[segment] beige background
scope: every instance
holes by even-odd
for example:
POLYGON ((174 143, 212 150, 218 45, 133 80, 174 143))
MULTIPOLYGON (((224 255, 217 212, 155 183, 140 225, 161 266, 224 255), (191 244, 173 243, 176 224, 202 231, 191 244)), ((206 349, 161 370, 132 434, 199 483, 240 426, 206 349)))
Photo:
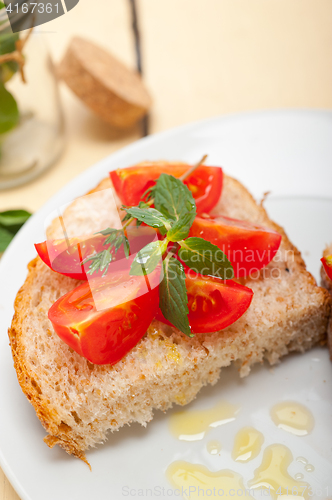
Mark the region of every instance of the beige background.
MULTIPOLYGON (((145 80, 154 100, 150 123, 151 133, 196 120, 221 114, 260 109, 285 108, 332 108, 332 0, 137 0, 141 27, 145 80)), ((124 134, 115 132, 96 118, 61 84, 61 94, 65 112, 67 145, 61 160, 40 178, 20 188, 0 192, 0 210, 21 207, 35 211, 51 196, 73 177, 105 156, 140 137, 139 127, 124 134)), ((54 60, 59 60, 72 34, 86 36, 108 48, 130 66, 135 67, 135 58, 128 0, 81 0, 77 7, 64 16, 43 26, 54 60), (102 13, 93 15, 92 6, 98 6, 102 13)), ((17 496, 0 469, 0 500, 18 500, 17 496)))

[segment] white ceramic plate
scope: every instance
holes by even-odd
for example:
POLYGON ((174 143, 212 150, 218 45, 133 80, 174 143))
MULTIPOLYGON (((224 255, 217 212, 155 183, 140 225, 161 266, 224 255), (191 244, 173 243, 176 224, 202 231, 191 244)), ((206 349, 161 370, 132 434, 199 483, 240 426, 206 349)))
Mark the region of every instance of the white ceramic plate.
POLYGON ((151 498, 151 493, 145 489, 161 488, 154 491, 152 498, 174 498, 164 474, 167 467, 175 458, 204 464, 212 470, 231 469, 240 473, 247 482, 262 460, 262 454, 247 464, 234 463, 230 455, 235 434, 244 425, 254 425, 264 433, 266 446, 275 442, 286 444, 291 450, 294 457, 305 456, 316 469, 307 473, 299 462, 294 461, 288 471, 293 475, 301 471, 316 493, 314 498, 332 497, 332 370, 327 350, 319 347, 303 355, 290 356, 272 371, 266 366, 256 367, 248 378, 240 380, 235 369, 224 369, 218 385, 204 389, 188 408, 210 408, 222 399, 240 405, 242 410, 234 422, 212 430, 204 441, 190 443, 176 440, 168 431, 169 414, 156 413, 154 419, 145 429, 137 424, 122 429, 103 445, 88 453, 93 472, 84 464, 57 448, 51 450, 42 442, 45 432, 18 385, 8 344, 7 331, 11 321, 15 295, 25 279, 27 262, 35 256, 33 243, 44 239, 44 219, 56 208, 91 189, 113 168, 127 166, 146 159, 179 159, 194 163, 205 153, 209 154, 208 164, 224 165, 225 171, 243 182, 258 199, 266 191, 273 191, 266 205, 272 218, 285 227, 292 240, 302 251, 311 271, 318 278, 321 254, 325 244, 332 240, 332 113, 315 111, 279 111, 218 118, 190 125, 141 140, 109 157, 92 167, 66 186, 29 220, 13 241, 0 263, 0 464, 22 500, 90 500, 94 498, 118 500, 138 496, 143 488, 143 498, 151 498), (312 410, 316 423, 313 433, 304 437, 296 437, 276 427, 270 419, 269 410, 275 403, 289 399, 301 402, 312 410), (212 456, 206 450, 207 439, 219 439, 223 445, 220 455, 212 456))

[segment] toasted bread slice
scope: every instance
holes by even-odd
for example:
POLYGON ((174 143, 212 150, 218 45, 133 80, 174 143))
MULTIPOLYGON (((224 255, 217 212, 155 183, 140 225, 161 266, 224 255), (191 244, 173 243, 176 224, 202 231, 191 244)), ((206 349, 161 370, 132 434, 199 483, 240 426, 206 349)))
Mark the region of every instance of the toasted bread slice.
MULTIPOLYGON (((330 293, 332 297, 332 281, 327 275, 322 265, 321 270, 321 283, 323 287, 325 287, 330 293)), ((331 314, 328 330, 328 342, 330 353, 330 357, 332 362, 332 312, 331 314)), ((332 254, 332 243, 331 245, 327 247, 324 251, 323 256, 325 257, 332 254)))
MULTIPOLYGON (((28 276, 15 301, 15 313, 9 333, 15 367, 22 390, 34 407, 41 422, 49 434, 44 440, 51 447, 58 444, 69 453, 83 459, 85 450, 105 440, 109 430, 114 431, 127 424, 136 421, 144 425, 151 420, 155 409, 166 410, 176 403, 182 405, 189 403, 207 383, 215 384, 219 377, 221 368, 237 361, 241 377, 249 374, 251 365, 266 359, 272 364, 277 363, 281 357, 292 351, 304 352, 318 342, 325 341, 332 300, 327 291, 317 286, 314 279, 307 271, 299 252, 290 242, 282 229, 270 221, 263 207, 256 204, 253 198, 238 181, 225 175, 223 194, 215 211, 230 217, 248 220, 278 230, 283 236, 280 250, 274 260, 253 279, 242 280, 255 291, 253 301, 247 312, 235 323, 222 331, 210 334, 197 334, 190 339, 176 329, 154 321, 143 338, 125 358, 115 365, 95 366, 73 351, 55 334, 47 315, 48 309, 61 296, 75 287, 77 282, 53 272, 38 257, 30 263, 28 276)), ((92 230, 84 227, 84 214, 80 214, 75 201, 67 210, 66 216, 77 229, 77 235, 92 230)), ((56 219, 48 231, 48 238, 62 237, 61 224, 56 219)), ((103 216, 103 192, 92 208, 103 216)), ((111 187, 110 179, 104 179, 95 191, 111 187)))

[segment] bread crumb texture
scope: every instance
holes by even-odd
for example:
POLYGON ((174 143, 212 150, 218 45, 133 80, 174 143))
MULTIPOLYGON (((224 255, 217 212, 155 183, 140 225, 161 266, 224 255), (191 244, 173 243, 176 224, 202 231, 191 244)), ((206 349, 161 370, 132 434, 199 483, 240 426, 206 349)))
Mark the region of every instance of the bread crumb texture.
MULTIPOLYGON (((275 259, 252 279, 240 280, 255 291, 253 301, 247 312, 235 323, 222 331, 210 334, 198 334, 192 339, 173 328, 154 320, 146 334, 133 350, 114 366, 92 364, 69 348, 55 333, 47 315, 49 308, 61 296, 77 286, 78 282, 51 271, 38 257, 30 263, 28 276, 16 299, 15 313, 9 334, 15 368, 22 390, 33 405, 42 424, 49 434, 44 440, 51 447, 58 444, 69 453, 85 460, 84 451, 106 440, 109 431, 114 431, 131 422, 138 422, 145 426, 153 417, 154 409, 165 411, 174 404, 184 405, 192 401, 203 386, 217 383, 221 369, 236 361, 241 376, 248 375, 253 364, 267 359, 271 364, 277 363, 281 356, 293 351, 303 352, 317 343, 325 340, 331 300, 327 291, 317 286, 313 277, 307 272, 300 254, 287 238, 283 230, 270 221, 264 209, 257 205, 246 189, 234 179, 225 176, 223 195, 215 212, 265 225, 277 230, 283 235, 282 245, 275 259)), ((78 214, 74 204, 67 209, 67 216, 82 234, 86 231, 84 217, 78 214)), ((54 221, 48 232, 48 238, 61 237, 59 221, 54 221)), ((95 191, 111 187, 110 179, 104 179, 95 191)), ((98 211, 98 201, 91 209, 98 211)), ((105 222, 109 215, 105 213, 105 222)))

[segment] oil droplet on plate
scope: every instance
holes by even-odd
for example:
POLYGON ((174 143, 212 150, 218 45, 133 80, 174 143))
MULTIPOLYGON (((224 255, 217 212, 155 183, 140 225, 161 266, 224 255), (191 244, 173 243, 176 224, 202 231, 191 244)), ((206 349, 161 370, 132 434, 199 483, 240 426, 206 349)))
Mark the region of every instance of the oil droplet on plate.
POLYGON ((304 464, 308 464, 308 460, 305 458, 301 456, 300 456, 296 458, 296 461, 301 463, 304 464))
POLYGON ((245 427, 238 432, 235 438, 234 446, 232 454, 232 458, 236 461, 242 462, 246 462, 256 457, 260 452, 262 445, 264 441, 264 437, 261 432, 252 427, 245 427))
POLYGON ((290 451, 286 446, 279 444, 274 444, 267 447, 264 452, 262 463, 259 468, 255 470, 254 477, 248 484, 249 487, 255 489, 268 489, 273 499, 280 499, 280 496, 287 495, 288 499, 296 497, 299 500, 304 498, 308 499, 308 492, 309 484, 305 482, 299 481, 291 477, 288 472, 288 468, 293 459, 293 457, 290 451))
POLYGON ((217 440, 212 440, 207 443, 207 451, 212 455, 217 455, 221 450, 221 443, 217 440))
POLYGON ((308 472, 312 472, 316 469, 315 468, 312 464, 309 464, 305 465, 305 470, 308 472))
POLYGON ((287 401, 278 404, 273 407, 271 411, 271 417, 274 423, 280 428, 298 436, 304 436, 310 433, 314 426, 314 418, 310 410, 304 406, 296 402, 287 401))
POLYGON ((221 402, 211 409, 203 410, 188 410, 175 413, 170 416, 170 429, 173 435, 181 440, 190 441, 202 440, 209 429, 225 424, 234 420, 240 408, 239 407, 226 402, 221 402))
POLYGON ((242 476, 230 470, 221 470, 216 472, 212 472, 203 465, 193 464, 183 461, 177 461, 170 464, 166 472, 166 475, 172 486, 178 489, 187 491, 185 498, 189 500, 194 500, 212 496, 214 488, 220 496, 222 491, 224 492, 223 496, 229 496, 229 493, 232 489, 232 499, 243 499, 244 495, 246 499, 254 499, 249 495, 245 489, 242 476))
POLYGON ((296 473, 298 474, 294 474, 296 475, 294 476, 296 480, 300 480, 304 478, 304 475, 301 473, 296 473))

